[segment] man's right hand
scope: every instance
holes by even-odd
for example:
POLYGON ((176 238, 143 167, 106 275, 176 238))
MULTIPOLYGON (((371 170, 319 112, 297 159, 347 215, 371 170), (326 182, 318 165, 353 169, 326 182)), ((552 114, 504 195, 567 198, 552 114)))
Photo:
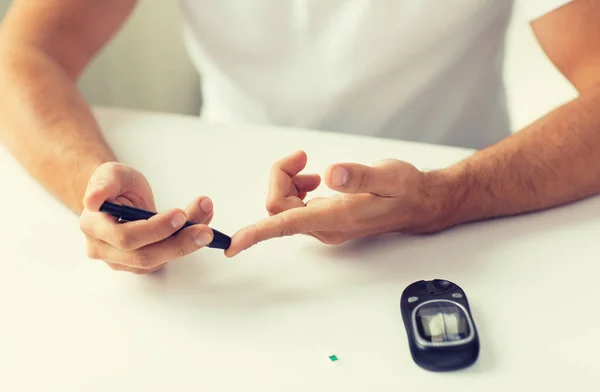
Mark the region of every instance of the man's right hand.
POLYGON ((104 163, 94 172, 89 182, 83 202, 84 209, 80 218, 80 226, 87 239, 87 251, 88 257, 105 261, 114 270, 126 271, 140 274, 153 272, 161 268, 168 262, 194 252, 210 243, 213 238, 213 232, 207 225, 213 217, 213 206, 210 199, 202 196, 194 200, 185 211, 178 209, 162 212, 147 220, 122 223, 118 223, 116 218, 98 211, 105 200, 156 212, 152 191, 145 177, 138 171, 125 165, 117 163, 104 163), (199 224, 187 228, 172 237, 185 223, 188 219, 199 224))

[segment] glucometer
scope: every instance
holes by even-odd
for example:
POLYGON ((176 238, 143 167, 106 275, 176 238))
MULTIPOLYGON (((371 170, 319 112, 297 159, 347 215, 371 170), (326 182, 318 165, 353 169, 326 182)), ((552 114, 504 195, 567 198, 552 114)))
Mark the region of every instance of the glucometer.
POLYGON ((430 281, 419 281, 411 284, 403 291, 400 302, 402 316, 407 334, 409 346, 413 360, 422 368, 433 371, 447 371, 463 369, 473 364, 478 358, 480 345, 476 328, 471 313, 465 292, 456 284, 446 280, 435 279, 430 281))
MULTIPOLYGON (((149 219, 157 213, 133 207, 108 202, 104 202, 100 208, 100 212, 102 212, 117 218, 119 222, 125 222, 149 219)), ((222 249, 224 250, 228 249, 231 243, 231 238, 228 236, 216 230, 211 228, 214 234, 212 242, 207 246, 210 248, 222 249)), ((182 228, 172 235, 175 235, 185 228, 196 224, 195 222, 187 221, 182 228)))

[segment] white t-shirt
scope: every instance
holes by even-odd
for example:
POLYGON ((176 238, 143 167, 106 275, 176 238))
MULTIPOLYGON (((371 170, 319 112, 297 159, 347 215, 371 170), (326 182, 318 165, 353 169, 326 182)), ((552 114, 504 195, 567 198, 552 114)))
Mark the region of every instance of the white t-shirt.
POLYGON ((202 78, 203 117, 211 121, 255 123, 298 127, 478 148, 491 144, 510 134, 502 78, 505 34, 513 6, 523 6, 530 18, 534 19, 573 0, 230 0, 181 0, 186 47, 202 78))

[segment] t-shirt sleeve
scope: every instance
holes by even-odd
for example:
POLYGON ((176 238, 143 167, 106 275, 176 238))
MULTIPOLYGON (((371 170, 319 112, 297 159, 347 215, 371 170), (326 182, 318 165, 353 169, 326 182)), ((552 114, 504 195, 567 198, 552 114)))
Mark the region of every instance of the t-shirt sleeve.
POLYGON ((578 1, 576 0, 516 0, 517 6, 520 6, 529 20, 532 21, 541 17, 546 14, 567 4, 573 1, 578 1))

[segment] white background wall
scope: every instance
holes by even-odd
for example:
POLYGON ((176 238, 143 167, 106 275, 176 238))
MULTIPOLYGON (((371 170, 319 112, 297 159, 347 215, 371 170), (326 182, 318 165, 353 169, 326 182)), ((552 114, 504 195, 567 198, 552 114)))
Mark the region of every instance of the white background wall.
MULTIPOLYGON (((80 87, 85 96, 94 104, 193 114, 198 114, 200 106, 199 79, 185 53, 178 24, 178 2, 174 0, 142 0, 137 10, 122 32, 97 58, 81 80, 80 87)), ((556 106, 575 96, 575 91, 547 60, 535 40, 528 25, 517 8, 509 32, 505 77, 507 85, 510 111, 514 130, 519 129, 556 106)), ((0 16, 4 12, 11 0, 0 0, 0 16)))
POLYGON ((513 124, 513 130, 518 130, 559 105, 573 99, 576 95, 576 91, 572 86, 557 70, 549 61, 538 44, 527 21, 521 13, 517 5, 509 28, 504 77, 507 89, 509 110, 513 124))
POLYGON ((83 77, 80 83, 81 90, 88 99, 97 104, 192 114, 198 114, 200 107, 200 84, 198 75, 188 58, 185 51, 179 25, 178 0, 140 0, 138 7, 122 31, 93 63, 83 77))

